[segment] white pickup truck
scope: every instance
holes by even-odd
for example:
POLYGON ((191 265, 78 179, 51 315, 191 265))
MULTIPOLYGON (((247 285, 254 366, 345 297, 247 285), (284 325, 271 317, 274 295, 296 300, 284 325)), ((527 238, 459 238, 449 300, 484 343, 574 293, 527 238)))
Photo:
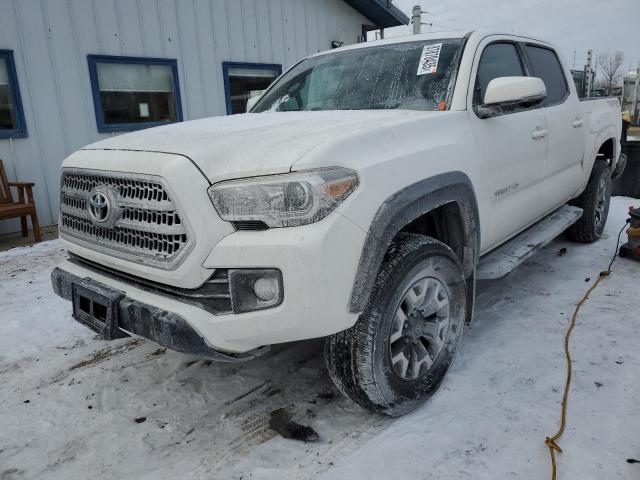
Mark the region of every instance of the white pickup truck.
POLYGON ((616 98, 579 102, 572 78, 555 47, 537 39, 509 34, 479 31, 417 35, 360 44, 312 55, 289 69, 251 105, 251 113, 185 122, 118 136, 88 146, 70 155, 63 163, 59 228, 69 257, 51 273, 55 293, 73 302, 73 317, 110 339, 130 334, 146 337, 171 349, 224 361, 254 359, 273 344, 326 336, 325 354, 329 373, 339 390, 366 408, 394 417, 412 410, 436 390, 455 356, 465 324, 472 316, 476 279, 501 277, 561 231, 578 242, 593 242, 601 236, 607 217, 612 178, 621 173, 619 104, 616 98))

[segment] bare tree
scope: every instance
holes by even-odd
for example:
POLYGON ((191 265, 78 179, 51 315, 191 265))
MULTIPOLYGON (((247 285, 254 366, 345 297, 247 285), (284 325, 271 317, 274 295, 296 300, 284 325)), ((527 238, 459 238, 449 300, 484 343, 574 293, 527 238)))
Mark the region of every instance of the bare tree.
POLYGON ((598 66, 602 75, 601 81, 607 95, 611 95, 613 90, 618 84, 622 75, 621 68, 624 61, 624 56, 622 52, 618 51, 612 53, 609 52, 598 54, 597 58, 598 66))

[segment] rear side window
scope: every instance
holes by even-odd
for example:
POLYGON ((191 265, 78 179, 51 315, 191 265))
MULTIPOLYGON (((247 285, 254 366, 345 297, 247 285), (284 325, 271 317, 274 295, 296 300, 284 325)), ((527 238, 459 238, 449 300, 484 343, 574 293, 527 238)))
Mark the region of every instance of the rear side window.
POLYGON ((526 49, 528 58, 531 64, 532 75, 540 78, 544 81, 547 92, 547 96, 542 105, 547 106, 561 103, 568 94, 568 87, 565 76, 557 56, 553 50, 547 48, 530 45, 526 45, 526 49))
POLYGON ((517 49, 515 45, 511 43, 494 43, 485 48, 480 59, 474 91, 474 105, 482 105, 487 86, 492 79, 500 77, 513 76, 524 76, 525 72, 517 49))

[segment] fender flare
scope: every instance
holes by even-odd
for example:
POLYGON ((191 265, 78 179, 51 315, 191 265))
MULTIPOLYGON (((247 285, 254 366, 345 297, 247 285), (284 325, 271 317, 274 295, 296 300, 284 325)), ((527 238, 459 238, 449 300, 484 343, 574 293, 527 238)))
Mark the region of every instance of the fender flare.
POLYGON ((611 126, 607 126, 595 134, 595 138, 593 143, 592 152, 590 152, 590 157, 591 164, 588 171, 590 176, 590 174, 597 159, 597 155, 601 147, 609 140, 613 140, 613 153, 611 161, 611 167, 612 173, 615 168, 621 151, 619 139, 616 135, 615 127, 611 126))
POLYGON ((415 183, 393 194, 384 201, 374 216, 367 234, 361 255, 350 299, 349 310, 352 314, 362 312, 368 302, 375 280, 383 261, 384 256, 393 239, 407 224, 426 213, 448 203, 458 203, 463 220, 464 236, 464 256, 462 260, 466 279, 472 275, 479 258, 480 244, 480 231, 478 207, 475 191, 469 177, 463 172, 455 171, 438 175, 415 183))

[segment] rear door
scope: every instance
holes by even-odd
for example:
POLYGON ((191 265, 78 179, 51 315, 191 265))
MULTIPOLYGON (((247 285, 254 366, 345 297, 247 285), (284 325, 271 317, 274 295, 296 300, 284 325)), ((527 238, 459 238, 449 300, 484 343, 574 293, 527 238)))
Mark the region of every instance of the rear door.
POLYGON ((488 221, 482 232, 481 251, 485 252, 508 239, 541 217, 545 207, 541 205, 547 144, 545 119, 542 109, 534 107, 509 110, 490 118, 479 118, 474 109, 481 104, 489 81, 498 77, 527 75, 521 46, 507 37, 492 36, 480 43, 474 60, 471 87, 468 97, 469 115, 479 155, 481 174, 480 208, 484 211, 484 216, 488 221))
POLYGON ((547 211, 560 206, 572 197, 582 185, 582 163, 585 146, 584 132, 588 125, 582 113, 577 96, 568 73, 563 67, 555 51, 547 46, 527 42, 524 46, 531 75, 543 79, 547 90, 547 96, 541 106, 546 119, 548 134, 548 151, 545 171, 544 194, 541 200, 547 211))

